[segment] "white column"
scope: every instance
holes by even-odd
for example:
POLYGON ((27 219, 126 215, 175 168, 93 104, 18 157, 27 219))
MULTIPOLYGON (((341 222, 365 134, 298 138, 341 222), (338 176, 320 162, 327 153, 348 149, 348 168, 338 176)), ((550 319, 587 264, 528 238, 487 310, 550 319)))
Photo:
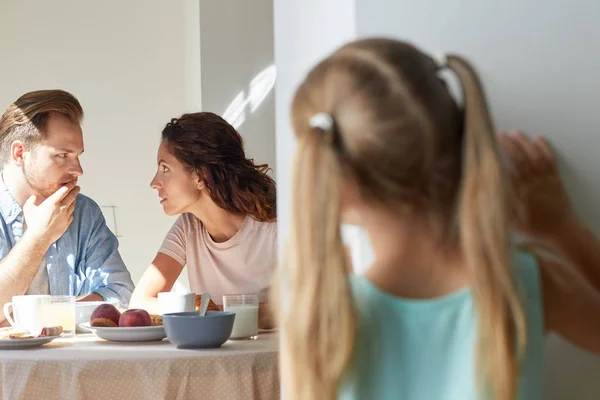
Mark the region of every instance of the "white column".
POLYGON ((276 100, 276 133, 278 201, 279 248, 285 244, 288 234, 290 217, 291 177, 291 169, 295 148, 295 142, 291 128, 289 114, 292 97, 296 88, 310 69, 322 58, 342 44, 356 38, 355 0, 274 0, 275 56, 275 62, 278 74, 275 88, 276 100))

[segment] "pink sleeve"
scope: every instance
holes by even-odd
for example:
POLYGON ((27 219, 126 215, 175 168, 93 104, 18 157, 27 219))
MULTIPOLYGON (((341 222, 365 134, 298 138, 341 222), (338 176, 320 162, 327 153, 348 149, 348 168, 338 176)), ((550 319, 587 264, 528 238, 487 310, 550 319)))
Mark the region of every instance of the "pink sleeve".
POLYGON ((178 218, 167 234, 158 252, 168 255, 184 266, 186 265, 186 248, 187 236, 189 229, 189 221, 185 221, 186 215, 182 214, 178 218))

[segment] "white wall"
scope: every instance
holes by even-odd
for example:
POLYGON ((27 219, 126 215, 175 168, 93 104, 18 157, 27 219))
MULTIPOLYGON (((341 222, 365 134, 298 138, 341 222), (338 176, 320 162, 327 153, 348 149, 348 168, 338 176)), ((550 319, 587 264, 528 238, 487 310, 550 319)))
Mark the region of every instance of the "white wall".
POLYGON ((594 229, 600 231, 600 183, 597 178, 600 165, 595 146, 598 142, 596 136, 600 122, 597 93, 600 89, 600 57, 596 53, 600 39, 600 27, 597 18, 600 13, 600 1, 586 0, 573 3, 557 0, 543 2, 511 0, 497 2, 473 0, 458 0, 447 2, 396 0, 357 0, 357 22, 360 35, 391 35, 409 40, 432 52, 461 52, 473 61, 482 75, 497 126, 501 129, 521 128, 529 132, 548 135, 559 151, 567 185, 572 193, 572 200, 581 214, 591 221, 594 229))
MULTIPOLYGON (((82 191, 102 205, 117 205, 117 219, 119 227, 121 253, 136 283, 153 257, 172 222, 171 218, 164 216, 156 194, 148 185, 156 169, 156 156, 161 130, 169 119, 183 112, 198 110, 200 106, 199 29, 198 2, 191 0, 108 0, 100 2, 57 0, 48 1, 21 0, 0 2, 0 107, 3 111, 13 101, 25 92, 38 89, 59 88, 70 91, 79 98, 86 113, 84 124, 85 153, 82 158, 84 174, 81 180, 82 191)), ((187 283, 185 273, 180 281, 187 283)))
MULTIPOLYGON (((432 52, 461 52, 475 63, 482 75, 498 129, 509 129, 518 127, 532 133, 542 133, 549 136, 559 152, 565 180, 575 207, 592 225, 596 232, 600 232, 600 182, 598 178, 600 159, 597 155, 600 139, 597 135, 600 123, 598 94, 600 90, 600 56, 596 53, 600 42, 600 26, 597 19, 600 14, 600 3, 592 0, 573 3, 555 0, 545 2, 510 0, 499 2, 472 0, 445 2, 396 0, 357 0, 357 22, 360 35, 391 35, 412 41, 432 52)), ((548 342, 548 356, 544 399, 552 400, 567 399, 589 400, 600 398, 600 359, 584 353, 553 336, 548 342)))
POLYGON ((203 105, 203 111, 211 111, 221 115, 237 128, 244 139, 247 155, 258 163, 265 163, 275 170, 275 125, 273 84, 275 78, 273 28, 273 0, 200 0, 200 15, 202 74, 201 81, 203 105))

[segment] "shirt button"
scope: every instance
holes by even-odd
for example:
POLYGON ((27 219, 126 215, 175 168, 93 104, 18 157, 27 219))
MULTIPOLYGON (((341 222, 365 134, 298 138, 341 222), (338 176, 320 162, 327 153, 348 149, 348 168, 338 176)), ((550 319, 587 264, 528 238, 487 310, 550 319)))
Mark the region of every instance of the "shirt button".
POLYGON ((16 218, 17 221, 21 222, 22 220, 23 219, 21 215, 18 215, 16 218))
POLYGON ((20 236, 16 236, 15 239, 16 242, 19 242, 21 238, 20 236))

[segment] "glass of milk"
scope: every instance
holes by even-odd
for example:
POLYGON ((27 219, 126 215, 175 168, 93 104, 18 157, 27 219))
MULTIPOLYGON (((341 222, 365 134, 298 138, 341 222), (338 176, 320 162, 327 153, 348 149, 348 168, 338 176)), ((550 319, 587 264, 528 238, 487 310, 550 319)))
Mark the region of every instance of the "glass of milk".
POLYGON ((236 295, 223 295, 223 307, 224 311, 233 312, 236 314, 232 332, 230 339, 256 339, 258 334, 258 322, 259 300, 258 294, 238 294, 236 295))

